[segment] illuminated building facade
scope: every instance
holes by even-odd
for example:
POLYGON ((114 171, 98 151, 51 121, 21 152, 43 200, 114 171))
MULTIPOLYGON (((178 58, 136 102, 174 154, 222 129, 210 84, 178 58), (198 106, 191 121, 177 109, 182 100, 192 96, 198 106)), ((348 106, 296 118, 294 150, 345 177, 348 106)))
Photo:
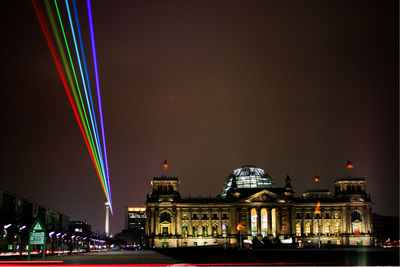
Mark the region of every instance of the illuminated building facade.
POLYGON ((238 246, 240 238, 247 243, 255 243, 255 239, 265 242, 267 238, 276 242, 288 243, 296 242, 300 245, 330 244, 335 245, 355 245, 368 246, 373 244, 371 211, 372 203, 366 191, 364 178, 339 178, 334 182, 335 193, 333 194, 327 190, 319 190, 307 191, 300 197, 295 197, 289 176, 285 177, 285 187, 277 187, 270 176, 262 169, 248 165, 234 170, 229 176, 224 185, 220 196, 203 198, 181 197, 178 189, 179 181, 177 177, 156 177, 152 179, 152 193, 147 197, 146 206, 146 236, 150 247, 174 247, 219 245, 238 246), (237 228, 240 222, 244 228, 239 232, 237 228))
POLYGON ((116 235, 116 238, 124 241, 128 245, 136 246, 140 246, 144 245, 145 241, 144 239, 145 235, 146 219, 146 211, 145 207, 135 207, 131 206, 125 208, 125 229, 121 233, 116 235))
POLYGON ((145 207, 126 207, 125 216, 125 229, 133 229, 139 227, 144 229, 146 221, 146 211, 145 207))

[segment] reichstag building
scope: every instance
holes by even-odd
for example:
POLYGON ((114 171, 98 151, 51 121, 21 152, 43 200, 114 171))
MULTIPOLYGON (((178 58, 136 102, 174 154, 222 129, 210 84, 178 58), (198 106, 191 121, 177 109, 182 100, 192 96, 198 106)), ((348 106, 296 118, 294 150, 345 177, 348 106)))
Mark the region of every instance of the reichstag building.
POLYGON ((320 245, 350 245, 369 246, 373 244, 371 211, 372 203, 365 187, 366 182, 364 178, 349 177, 336 179, 334 183, 334 194, 327 190, 309 190, 297 198, 294 194, 290 177, 286 176, 285 187, 277 187, 271 177, 262 169, 248 165, 234 170, 228 177, 219 196, 202 198, 188 197, 181 197, 179 190, 179 179, 175 177, 154 177, 151 182, 153 191, 147 196, 146 207, 146 237, 150 247, 169 247, 223 245, 228 246, 239 246, 239 242, 247 244, 256 242, 260 243, 268 241, 287 243, 297 243, 301 246, 320 245))

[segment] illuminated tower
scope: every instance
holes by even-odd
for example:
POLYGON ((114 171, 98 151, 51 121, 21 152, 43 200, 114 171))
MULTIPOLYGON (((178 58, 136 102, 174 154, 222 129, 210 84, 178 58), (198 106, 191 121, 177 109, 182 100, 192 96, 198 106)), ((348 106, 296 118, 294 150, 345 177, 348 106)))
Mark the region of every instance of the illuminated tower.
POLYGON ((109 231, 109 219, 110 207, 109 202, 105 202, 106 211, 105 224, 105 233, 108 238, 110 234, 109 231))

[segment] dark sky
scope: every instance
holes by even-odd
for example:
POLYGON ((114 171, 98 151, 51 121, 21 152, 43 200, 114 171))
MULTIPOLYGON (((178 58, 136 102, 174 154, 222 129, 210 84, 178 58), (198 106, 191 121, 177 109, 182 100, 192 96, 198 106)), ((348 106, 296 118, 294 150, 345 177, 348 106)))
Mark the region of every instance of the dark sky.
MULTIPOLYGON (((124 226, 124 207, 130 205, 144 205, 146 194, 151 191, 151 177, 162 175, 162 161, 168 157, 169 166, 167 174, 179 177, 181 195, 218 195, 229 172, 245 164, 254 164, 269 173, 278 186, 283 186, 286 174, 290 174, 297 197, 313 186, 313 175, 321 177, 320 187, 332 190, 335 178, 349 175, 366 178, 368 190, 374 203, 374 212, 387 215, 399 215, 399 130, 398 1, 232 1, 96 1, 92 3, 111 181, 115 213, 111 223, 112 233, 118 233, 124 226), (352 160, 357 168, 350 171, 345 168, 346 160, 352 160)), ((95 230, 104 231, 104 195, 68 100, 30 1, 10 1, 3 3, 1 21, 1 76, 2 80, 1 99, 2 148, 0 188, 31 198, 37 202, 69 215, 71 220, 86 220, 95 230)), ((85 5, 80 5, 80 13, 85 12, 85 5)))

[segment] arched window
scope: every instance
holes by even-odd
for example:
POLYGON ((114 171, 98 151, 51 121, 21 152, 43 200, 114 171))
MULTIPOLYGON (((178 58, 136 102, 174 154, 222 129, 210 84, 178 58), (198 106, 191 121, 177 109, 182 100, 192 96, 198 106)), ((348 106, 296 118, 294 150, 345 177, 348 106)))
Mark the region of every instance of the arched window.
POLYGON ((327 235, 330 234, 330 224, 329 223, 325 223, 323 231, 323 233, 327 235))
POLYGON ((198 235, 198 226, 197 225, 193 225, 192 228, 192 235, 195 237, 199 236, 198 235))
POLYGON ((214 224, 212 229, 212 233, 213 237, 217 237, 218 235, 218 224, 214 224))
POLYGON ((315 235, 319 234, 320 228, 320 226, 318 222, 317 221, 314 225, 314 233, 313 234, 315 235))
POLYGON ((272 233, 275 238, 276 235, 276 210, 274 207, 271 211, 271 223, 272 233))
POLYGON ((188 235, 188 228, 186 224, 185 223, 182 227, 182 235, 185 239, 188 235))
POLYGON ((264 207, 262 210, 261 208, 261 234, 264 238, 267 234, 267 229, 268 225, 267 220, 267 211, 264 207))
POLYGON ((339 223, 335 223, 334 226, 334 233, 335 235, 339 235, 340 229, 340 224, 339 223))
POLYGON ((207 226, 206 224, 202 226, 202 235, 205 237, 209 236, 208 235, 208 224, 207 226))
POLYGON ((252 236, 257 236, 257 212, 255 208, 254 207, 251 211, 251 232, 252 236))
POLYGON ((223 237, 227 237, 228 235, 228 226, 226 222, 224 222, 226 221, 222 222, 222 233, 223 237))
POLYGON ((301 236, 302 235, 301 228, 301 224, 297 223, 299 224, 296 224, 296 236, 301 236))
POLYGON ((305 227, 305 229, 304 230, 306 235, 309 236, 311 232, 311 225, 310 224, 306 224, 305 227))
POLYGON ((353 222, 357 220, 360 221, 362 221, 361 214, 357 211, 355 211, 351 213, 351 221, 353 222))
POLYGON ((160 215, 160 223, 171 223, 171 215, 167 212, 162 212, 160 215))

